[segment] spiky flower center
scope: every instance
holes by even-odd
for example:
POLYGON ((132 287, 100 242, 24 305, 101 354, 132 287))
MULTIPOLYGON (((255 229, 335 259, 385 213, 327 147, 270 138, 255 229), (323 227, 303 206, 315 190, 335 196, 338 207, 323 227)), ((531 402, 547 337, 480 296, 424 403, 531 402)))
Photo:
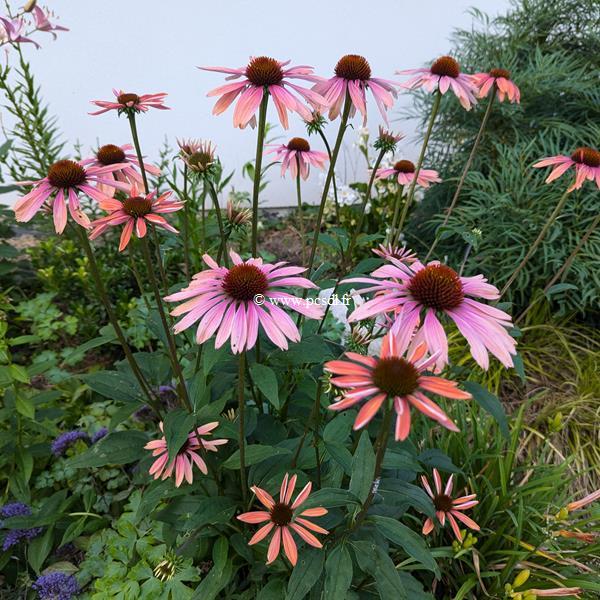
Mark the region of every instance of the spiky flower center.
POLYGON ((71 160, 61 160, 50 166, 47 177, 52 186, 63 189, 70 188, 83 184, 86 180, 86 173, 84 168, 76 162, 71 160))
POLYGON ((272 522, 279 526, 286 526, 292 521, 293 511, 290 505, 281 502, 277 502, 270 510, 270 518, 272 522))
POLYGON ((269 288, 267 277, 257 266, 249 264, 239 264, 231 267, 224 278, 222 283, 224 291, 231 297, 236 300, 245 302, 250 301, 258 294, 264 295, 269 288))
POLYGON ((336 76, 348 80, 357 80, 366 81, 371 78, 371 68, 369 63, 362 55, 350 54, 342 57, 336 65, 334 71, 336 76))
POLYGON ((433 498, 433 503, 437 511, 445 512, 446 513, 451 511, 453 507, 452 498, 445 494, 438 494, 433 498))
POLYGON ((600 167, 600 152, 592 148, 588 147, 580 147, 573 153, 571 157, 573 161, 591 167, 600 167))
POLYGON ((386 393, 391 397, 400 396, 405 396, 415 391, 418 386, 419 373, 412 363, 400 357, 387 357, 379 360, 372 374, 374 384, 382 391, 386 393))
POLYGON ((415 173, 415 167, 414 163, 408 160, 400 160, 394 164, 394 168, 397 172, 408 173, 415 173))
POLYGON ((99 148, 96 154, 98 161, 103 165, 110 165, 120 163, 125 160, 125 153, 120 147, 113 144, 108 144, 99 148))
POLYGON ((459 64, 455 59, 449 56, 443 56, 439 58, 432 64, 430 69, 433 74, 440 76, 446 76, 454 78, 458 77, 460 73, 460 69, 459 64))
POLYGON ((206 170, 213 162, 213 157, 212 153, 203 151, 193 153, 187 157, 186 161, 188 165, 192 170, 200 172, 206 171, 206 170))
POLYGON ((415 300, 424 306, 433 308, 439 310, 446 310, 458 307, 462 302, 464 298, 463 286, 457 273, 452 269, 445 265, 435 264, 437 265, 430 265, 417 272, 412 278, 408 286, 408 288, 415 300))
POLYGON ((508 70, 500 68, 494 68, 489 71, 489 75, 492 77, 497 78, 501 78, 510 79, 510 73, 508 70))
POLYGON ((128 107, 132 107, 138 104, 140 99, 138 95, 133 93, 121 93, 117 98, 118 103, 128 107))
POLYGON ((124 212, 131 216, 138 218, 148 214, 152 211, 152 200, 148 198, 139 196, 126 198, 123 203, 123 208, 124 212))
POLYGON ((246 69, 245 74, 248 80, 253 84, 257 86, 267 86, 280 84, 283 79, 283 72, 278 61, 272 58, 263 56, 252 58, 246 69))
POLYGON ((310 145, 308 141, 303 138, 297 137, 293 137, 288 143, 287 147, 289 150, 293 150, 302 152, 306 152, 310 151, 310 145))

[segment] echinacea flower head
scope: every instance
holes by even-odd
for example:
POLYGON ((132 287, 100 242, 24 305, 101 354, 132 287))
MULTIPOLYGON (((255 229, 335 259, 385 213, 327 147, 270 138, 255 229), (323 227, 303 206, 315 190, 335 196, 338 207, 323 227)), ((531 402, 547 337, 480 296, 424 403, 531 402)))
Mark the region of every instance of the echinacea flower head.
MULTIPOLYGON (((378 169, 376 175, 377 179, 386 179, 390 177, 395 178, 400 185, 406 185, 411 183, 415 179, 416 169, 414 163, 408 160, 399 160, 392 167, 382 168, 378 169)), ((428 169, 420 169, 417 178, 417 184, 424 188, 429 187, 431 183, 437 183, 442 181, 437 171, 428 169)))
POLYGON ((252 213, 250 209, 242 206, 239 202, 230 197, 227 199, 226 213, 228 226, 234 230, 240 229, 252 221, 252 213))
POLYGON ((237 253, 231 251, 230 256, 233 264, 230 268, 219 266, 207 253, 202 258, 209 268, 194 275, 191 283, 181 291, 168 296, 164 299, 169 302, 186 301, 171 312, 174 317, 185 315, 173 328, 176 334, 199 322, 196 333, 196 342, 201 345, 216 333, 215 348, 220 348, 229 338, 233 354, 251 349, 256 343, 260 327, 272 342, 281 349, 288 350, 288 341, 300 342, 300 332, 290 316, 278 305, 284 306, 312 319, 321 319, 325 311, 322 307, 288 293, 283 289, 296 287, 309 289, 317 287, 312 281, 298 275, 306 271, 303 267, 289 266, 284 262, 265 264, 261 258, 252 258, 244 262, 237 253))
POLYGON ((244 128, 249 124, 254 128, 256 124, 256 114, 265 94, 269 94, 272 98, 278 113, 280 122, 286 130, 289 126, 287 111, 297 112, 306 122, 312 120, 311 111, 304 102, 309 102, 312 109, 319 109, 327 105, 319 93, 290 82, 295 79, 317 82, 320 78, 313 74, 313 68, 306 65, 287 67, 290 61, 283 62, 267 56, 252 57, 245 67, 237 68, 215 67, 199 67, 204 70, 228 74, 227 80, 241 79, 241 80, 221 86, 210 91, 208 97, 220 96, 213 108, 213 114, 217 115, 222 113, 238 98, 233 115, 234 127, 244 128))
POLYGON ((401 262, 404 262, 408 264, 414 263, 417 259, 416 253, 404 246, 398 246, 391 243, 384 244, 379 244, 378 248, 372 250, 374 254, 385 260, 395 259, 401 262))
MULTIPOLYGON (((173 459, 169 461, 169 455, 166 438, 164 436, 159 439, 151 441, 145 445, 145 449, 152 451, 152 456, 157 458, 149 469, 149 475, 153 475, 155 480, 159 478, 165 480, 174 475, 176 488, 180 486, 184 479, 191 485, 193 481, 193 464, 197 466, 204 475, 209 472, 205 461, 200 454, 205 451, 217 452, 219 446, 228 443, 228 439, 206 439, 219 424, 218 422, 211 422, 197 428, 189 434, 186 440, 173 459)), ((163 432, 163 423, 159 422, 159 429, 163 432)))
POLYGON ((308 178, 311 165, 320 169, 324 169, 325 164, 328 160, 328 154, 324 152, 312 150, 309 143, 306 139, 298 137, 294 137, 286 144, 273 144, 271 148, 265 152, 275 154, 275 158, 282 163, 281 173, 282 177, 289 168, 291 176, 295 179, 300 175, 305 181, 308 178))
POLYGON ((297 479, 296 475, 290 476, 286 473, 281 485, 278 502, 266 491, 256 486, 251 488, 260 502, 267 510, 253 511, 238 515, 238 519, 246 523, 256 524, 265 523, 254 535, 249 541, 249 545, 253 545, 261 541, 273 531, 267 554, 267 564, 274 562, 278 556, 282 545, 285 554, 292 565, 296 565, 298 557, 298 551, 292 532, 296 534, 309 545, 318 548, 322 548, 322 544, 311 531, 322 534, 329 534, 327 530, 310 521, 305 517, 320 517, 328 513, 327 508, 317 507, 301 510, 301 506, 309 497, 312 487, 311 481, 300 491, 292 503, 292 497, 294 493, 297 479))
MULTIPOLYGON (((133 146, 129 144, 119 146, 114 144, 107 144, 102 146, 98 149, 93 157, 81 161, 81 165, 89 165, 97 167, 102 167, 117 164, 125 165, 123 167, 108 174, 107 177, 123 183, 128 186, 132 183, 136 183, 139 187, 143 184, 143 179, 140 170, 140 164, 136 154, 133 150, 133 146)), ((115 192, 115 186, 99 183, 97 186, 98 190, 109 197, 113 197, 115 192)), ((160 169, 148 163, 143 163, 144 170, 154 176, 160 176, 160 169)))
POLYGON ((180 151, 180 156, 189 169, 194 172, 203 174, 209 172, 215 163, 215 146, 209 141, 190 139, 177 140, 180 151))
POLYGON ((38 48, 40 48, 39 44, 35 41, 22 35, 23 30, 25 27, 24 21, 21 17, 10 19, 4 17, 0 17, 0 45, 9 44, 32 43, 38 48))
POLYGON ((395 151, 397 143, 404 138, 404 134, 397 134, 387 130, 380 126, 379 127, 379 134, 373 145, 375 149, 380 150, 385 152, 383 153, 392 153, 395 151))
POLYGON ((68 213, 76 223, 87 229, 90 225, 90 220, 81 208, 78 194, 82 193, 97 201, 106 200, 106 195, 94 186, 101 184, 128 191, 129 186, 112 178, 112 173, 126 167, 126 163, 120 163, 104 166, 93 166, 70 160, 60 160, 49 167, 47 176, 39 180, 15 182, 21 186, 34 186, 31 191, 17 200, 13 208, 17 221, 28 222, 44 207, 51 208, 56 232, 61 235, 66 225, 68 213))
POLYGON ((569 192, 581 188, 583 184, 586 180, 595 181, 598 188, 600 189, 600 151, 590 147, 579 147, 570 156, 564 155, 559 155, 546 158, 534 164, 533 167, 538 168, 549 166, 553 166, 553 170, 544 182, 549 183, 560 177, 572 167, 575 167, 575 181, 568 189, 569 192))
POLYGON ((491 301, 499 298, 498 289, 487 282, 483 275, 468 277, 461 276, 449 266, 433 261, 425 265, 418 260, 409 265, 391 257, 388 263, 375 270, 370 277, 349 278, 344 282, 370 284, 360 293, 375 292, 374 297, 357 308, 349 317, 349 322, 359 321, 383 313, 392 313, 395 318, 392 329, 408 340, 423 318, 417 335, 424 339, 430 352, 437 354, 437 368, 441 370, 448 362, 448 343, 446 333, 439 318, 444 316, 453 321, 470 346, 471 353, 478 365, 487 370, 489 366, 489 352, 496 356, 505 367, 512 367, 516 343, 507 330, 512 327, 511 316, 502 310, 475 300, 477 296, 491 301))
POLYGON ((167 93, 146 94, 141 95, 121 90, 113 89, 113 93, 115 97, 115 101, 94 100, 90 102, 101 109, 89 115, 99 115, 115 109, 119 115, 126 113, 135 113, 146 112, 152 108, 163 110, 170 110, 164 103, 167 93))
MULTIPOLYGON (((40 535, 43 530, 42 526, 25 529, 10 529, 5 534, 2 546, 2 551, 5 551, 24 540, 30 540, 40 535)), ((14 517, 27 516, 31 516, 31 510, 29 506, 20 502, 14 502, 3 505, 0 509, 0 517, 7 519, 14 517)), ((5 525, 0 521, 0 528, 5 525)))
POLYGON ((72 575, 65 573, 56 571, 41 576, 32 584, 32 588, 38 593, 40 600, 71 600, 79 594, 80 588, 76 578, 72 575))
POLYGON ((455 95, 464 109, 469 110, 477 103, 476 94, 477 90, 470 76, 462 73, 458 62, 450 56, 442 56, 433 62, 429 68, 422 68, 397 71, 397 74, 415 75, 402 86, 409 89, 423 88, 430 93, 438 90, 443 95, 450 89, 455 95))
POLYGON ((323 130, 323 128, 327 122, 324 116, 318 111, 312 111, 311 119, 305 122, 308 134, 311 135, 318 133, 323 130))
POLYGON ((146 235, 148 222, 151 226, 157 226, 173 233, 179 233, 162 215, 178 211, 183 208, 184 203, 173 199, 171 192, 166 192, 157 197, 155 191, 148 194, 142 194, 138 189, 136 184, 132 184, 129 197, 122 201, 114 198, 106 198, 99 202, 99 206, 110 214, 95 220, 92 224, 92 230, 89 236, 91 241, 105 232, 110 227, 123 226, 119 246, 120 253, 126 248, 134 231, 138 238, 142 238, 146 235))
POLYGON ((348 352, 344 353, 348 360, 335 360, 327 362, 323 368, 336 376, 331 379, 331 384, 343 391, 341 399, 328 407, 331 411, 345 410, 363 402, 353 425, 354 430, 360 429, 370 422, 385 402, 392 402, 396 413, 395 436, 396 441, 407 439, 410 430, 411 422, 410 408, 413 407, 451 431, 458 431, 457 427, 441 408, 427 397, 426 392, 454 399, 469 399, 472 395, 459 389, 457 383, 443 378, 426 374, 427 369, 435 363, 435 355, 427 356, 427 347, 425 343, 411 344, 391 331, 384 337, 379 358, 348 352))
POLYGON ((79 439, 89 444, 90 440, 89 436, 86 432, 79 430, 73 430, 59 435, 51 444, 51 452, 57 457, 63 456, 69 448, 75 444, 79 439))
MULTIPOLYGON (((461 522, 472 530, 479 531, 480 526, 463 512, 477 505, 476 494, 472 494, 461 496, 457 498, 452 498, 453 482, 453 475, 450 475, 445 486, 437 469, 433 468, 433 476, 435 488, 434 492, 426 476, 421 476, 421 479, 423 487, 432 500, 435 508, 436 517, 442 527, 444 526, 447 519, 459 543, 462 543, 462 537, 457 520, 461 522)), ((422 533, 427 536, 436 527, 433 519, 429 517, 424 522, 422 533)))
POLYGON ((477 88, 477 95, 480 99, 486 97, 492 89, 495 90, 497 99, 502 102, 506 99, 511 103, 520 103, 520 91, 516 84, 511 80, 509 71, 501 68, 495 68, 487 72, 477 73, 471 76, 473 82, 477 88))
POLYGON ((397 94, 396 88, 398 84, 394 81, 372 77, 371 66, 365 57, 355 54, 350 54, 342 57, 337 63, 334 70, 334 77, 318 82, 313 89, 324 97, 329 110, 329 120, 337 118, 342 110, 347 95, 351 101, 350 117, 354 116, 357 110, 363 115, 363 127, 366 123, 367 119, 366 90, 370 91, 386 124, 387 122, 387 110, 392 107, 397 94))

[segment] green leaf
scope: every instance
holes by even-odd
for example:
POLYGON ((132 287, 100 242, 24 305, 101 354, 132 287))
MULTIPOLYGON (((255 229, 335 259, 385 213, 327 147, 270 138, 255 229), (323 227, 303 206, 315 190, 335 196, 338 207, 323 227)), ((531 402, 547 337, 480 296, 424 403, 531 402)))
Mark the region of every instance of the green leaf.
POLYGON ((446 472, 455 473, 462 473, 461 469, 454 465, 451 459, 442 451, 436 448, 430 448, 421 452, 417 457, 420 462, 428 466, 437 468, 446 472))
POLYGON ((363 502, 365 501, 372 487, 374 475, 375 463, 375 456, 371 442, 367 431, 363 431, 352 461, 352 473, 350 481, 349 490, 363 502))
POLYGON ((463 383, 465 390, 472 394, 474 400, 497 421, 503 436, 508 439, 509 435, 508 421, 503 406, 497 397, 478 383, 471 381, 467 381, 463 383))
POLYGON ((324 443, 325 448, 332 459, 336 461, 344 470, 347 475, 352 475, 352 464, 353 458, 349 450, 341 443, 329 442, 324 443))
POLYGON ((29 383, 30 379, 28 374, 26 368, 20 365, 15 364, 11 364, 9 368, 12 378, 15 380, 25 384, 29 383))
POLYGON ((397 479, 393 479, 383 478, 380 484, 379 492, 383 497, 388 493, 393 495, 396 499, 406 503, 408 505, 433 518, 435 515, 435 510, 431 499, 422 488, 413 484, 397 479))
POLYGON ((352 544, 356 559, 361 569, 374 577, 377 589, 382 600, 389 600, 390 598, 402 600, 407 600, 407 595, 397 570, 393 562, 385 551, 374 543, 365 541, 354 541, 352 544))
POLYGON ((35 416, 35 409, 31 399, 27 398, 21 393, 17 393, 15 399, 15 405, 17 412, 26 417, 33 420, 35 416))
POLYGON ((110 433, 91 447, 87 451, 68 460, 67 465, 72 468, 86 468, 125 464, 140 460, 144 455, 144 446, 148 440, 147 435, 139 431, 121 431, 110 433))
POLYGON ((135 401, 142 402, 146 400, 139 388, 137 381, 131 376, 125 373, 118 371, 101 371, 81 376, 81 379, 94 391, 107 398, 124 402, 131 402, 135 401))
POLYGON ((409 528, 393 518, 377 515, 372 517, 378 530, 390 541, 403 549, 409 556, 413 558, 435 574, 437 578, 440 578, 440 572, 437 564, 424 542, 422 537, 409 528))
POLYGON ((323 506, 329 508, 344 506, 351 504, 359 505, 362 502, 351 492, 343 489, 331 488, 324 488, 311 494, 305 502, 299 507, 302 511, 308 508, 323 506))
POLYGON ((164 430, 169 456, 169 460, 174 460, 178 452, 186 441, 195 424, 195 416, 182 409, 177 409, 167 413, 164 420, 164 430))
POLYGON ((325 575, 324 596, 328 600, 345 600, 352 581, 353 573, 352 559, 345 545, 341 545, 334 548, 329 554, 326 560, 325 567, 326 577, 325 575))
POLYGON ((189 530, 199 528, 209 524, 226 523, 230 520, 236 508, 234 501, 227 497, 211 496, 212 497, 204 498, 197 502, 197 509, 189 518, 185 524, 185 528, 189 530))
POLYGON ((253 381, 258 388, 275 408, 280 409, 280 404, 278 392, 278 382, 275 372, 269 367, 256 362, 250 368, 250 373, 253 381))
POLYGON ((28 545, 27 559, 34 571, 39 574, 44 562, 52 550, 53 542, 53 527, 49 527, 44 534, 33 539, 28 545))
POLYGON ((322 549, 310 548, 300 554, 298 561, 290 577, 287 589, 286 600, 300 600, 304 598, 316 583, 322 574, 325 554, 322 549))
POLYGON ((229 545, 227 539, 221 535, 215 543, 213 547, 213 567, 203 579, 192 595, 192 600, 212 600, 218 596, 221 591, 229 582, 234 572, 231 562, 227 560, 229 545))
MULTIPOLYGON (((250 445, 246 447, 245 458, 245 462, 246 466, 257 464, 268 458, 283 455, 291 454, 291 451, 285 448, 261 445, 250 445)), ((229 469, 240 469, 240 454, 238 449, 223 463, 222 467, 229 469)))

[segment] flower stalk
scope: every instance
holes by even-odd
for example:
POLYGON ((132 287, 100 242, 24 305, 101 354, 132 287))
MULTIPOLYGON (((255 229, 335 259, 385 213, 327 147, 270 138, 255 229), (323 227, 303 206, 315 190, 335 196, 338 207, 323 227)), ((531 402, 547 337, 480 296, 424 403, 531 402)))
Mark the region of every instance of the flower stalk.
POLYGON ((264 140, 266 128, 266 117, 269 94, 266 88, 263 93, 263 98, 260 105, 259 111, 255 165, 252 201, 252 256, 257 258, 258 238, 258 209, 260 186, 262 172, 262 161, 264 149, 264 140))
POLYGON ((298 207, 297 211, 298 217, 298 223, 301 240, 301 250, 302 264, 304 265, 306 262, 306 255, 305 232, 303 215, 301 191, 301 183, 300 162, 297 156, 296 158, 298 174, 297 172, 296 182, 297 202, 298 207))
POLYGON ((247 487, 246 474, 245 451, 245 378, 246 351, 242 351, 239 356, 238 385, 238 437, 240 464, 240 481, 242 496, 242 500, 245 506, 247 499, 247 487))

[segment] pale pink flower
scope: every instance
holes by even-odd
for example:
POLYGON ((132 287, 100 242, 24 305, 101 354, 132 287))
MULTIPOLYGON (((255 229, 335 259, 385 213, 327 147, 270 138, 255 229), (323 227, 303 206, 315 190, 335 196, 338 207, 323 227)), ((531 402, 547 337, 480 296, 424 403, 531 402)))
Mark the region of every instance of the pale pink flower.
POLYGON ((600 500, 600 489, 596 490, 596 491, 589 494, 580 500, 569 503, 566 508, 570 512, 582 509, 593 502, 600 500))
POLYGON ((300 334, 293 320, 280 306, 293 310, 309 318, 321 319, 324 311, 323 307, 283 291, 281 288, 299 287, 308 289, 317 287, 312 281, 298 275, 307 270, 303 267, 287 266, 285 262, 265 265, 261 258, 252 258, 244 262, 237 253, 230 251, 233 266, 229 268, 220 266, 206 253, 202 258, 209 268, 194 275, 191 283, 181 291, 167 296, 165 300, 171 302, 186 301, 171 312, 172 316, 186 315, 174 326, 176 335, 200 321, 196 333, 196 342, 201 345, 217 332, 214 347, 219 348, 230 338, 232 353, 239 353, 253 347, 257 340, 259 325, 277 348, 288 349, 288 340, 300 342, 300 334))
MULTIPOLYGON (((197 466, 205 476, 208 472, 207 465, 201 455, 202 450, 216 452, 218 446, 228 443, 228 439, 205 439, 220 423, 212 422, 199 427, 191 432, 173 460, 169 461, 169 456, 166 439, 164 435, 160 439, 151 441, 145 445, 145 449, 152 451, 152 456, 156 458, 149 470, 149 474, 154 476, 154 480, 160 478, 164 480, 174 475, 176 488, 180 486, 184 479, 191 485, 193 481, 193 464, 197 466)), ((164 434, 163 423, 159 422, 159 428, 164 434)))
POLYGON ((432 63, 431 68, 422 68, 397 71, 397 74, 416 74, 416 76, 406 82, 403 86, 409 89, 414 89, 422 87, 430 93, 439 90, 440 94, 445 94, 449 89, 453 92, 465 110, 470 110, 477 102, 475 95, 477 91, 473 82, 471 76, 461 73, 459 63, 453 58, 449 56, 442 56, 432 63))
POLYGON ((561 176, 572 167, 574 167, 576 176, 575 181, 568 189, 569 192, 581 188, 585 180, 595 181, 598 188, 600 189, 600 151, 589 147, 580 147, 573 152, 571 156, 561 155, 546 158, 533 165, 534 169, 549 166, 555 166, 545 182, 550 183, 561 176))
POLYGON ((292 565, 297 565, 298 551, 292 533, 296 533, 301 539, 311 546, 322 549, 322 544, 309 530, 322 534, 329 534, 327 530, 311 522, 305 517, 319 517, 328 513, 327 509, 318 506, 301 511, 301 505, 308 499, 312 486, 310 481, 300 492, 292 503, 292 499, 297 479, 295 474, 290 477, 287 472, 281 485, 277 503, 270 494, 257 486, 251 488, 260 502, 267 510, 253 511, 240 514, 237 518, 246 523, 256 524, 265 523, 254 535, 248 543, 253 545, 261 541, 273 531, 267 554, 267 564, 274 562, 278 556, 282 545, 285 554, 292 565))
MULTIPOLYGON (((140 188, 143 182, 140 171, 139 173, 140 166, 137 156, 133 151, 133 146, 129 144, 119 146, 112 144, 107 144, 100 147, 97 151, 94 157, 81 161, 81 165, 89 165, 97 167, 109 166, 118 163, 124 165, 121 169, 112 172, 109 177, 126 184, 136 183, 140 188)), ((115 186, 99 183, 97 188, 108 197, 113 197, 115 192, 115 186)), ((160 176, 160 169, 144 161, 143 165, 146 172, 154 176, 160 176)))
POLYGON ((495 88, 496 94, 499 101, 502 102, 506 99, 512 103, 520 103, 520 91, 516 84, 510 78, 510 72, 504 69, 496 68, 487 72, 477 73, 471 76, 474 85, 478 88, 477 95, 480 99, 487 96, 492 88, 495 88))
MULTIPOLYGON (((447 518, 455 535, 459 543, 463 541, 459 526, 457 520, 461 522, 472 530, 479 531, 480 529, 479 525, 462 512, 478 504, 478 500, 476 500, 476 494, 470 494, 453 499, 451 495, 453 488, 453 475, 450 476, 444 488, 442 479, 437 469, 433 468, 433 476, 435 487, 435 494, 433 491, 426 476, 421 476, 421 479, 423 487, 432 500, 435 508, 435 514, 442 527, 443 527, 447 518)), ((435 527, 434 519, 428 517, 425 521, 423 526, 422 533, 427 536, 435 527)))
POLYGON ((120 163, 101 167, 97 166, 87 166, 82 163, 69 160, 61 160, 50 166, 47 177, 39 180, 17 182, 17 185, 26 186, 32 185, 33 189, 17 201, 13 208, 17 221, 28 222, 45 206, 52 209, 56 233, 62 234, 67 222, 67 209, 74 221, 85 228, 90 227, 90 221, 86 214, 82 211, 78 195, 80 192, 99 202, 108 198, 94 186, 101 184, 128 191, 129 186, 114 180, 110 174, 128 165, 120 163))
POLYGON ((164 105, 164 100, 168 94, 164 93, 148 94, 140 95, 133 93, 125 92, 122 90, 112 89, 113 93, 116 97, 116 101, 94 100, 90 102, 102 109, 88 114, 93 115, 97 115, 105 113, 112 110, 116 110, 120 114, 130 110, 137 113, 142 112, 147 112, 150 108, 154 108, 162 110, 169 110, 169 107, 164 105))
POLYGON ((69 29, 65 27, 51 23, 49 20, 55 16, 47 9, 43 9, 37 5, 33 7, 32 12, 37 30, 51 33, 55 40, 57 36, 56 37, 55 31, 69 31, 69 29))
MULTIPOLYGON (((391 167, 381 168, 376 171, 376 179, 387 179, 389 176, 395 178, 400 185, 405 185, 409 184, 414 180, 416 169, 414 163, 408 160, 399 160, 391 167)), ((417 184, 425 188, 429 187, 431 183, 437 183, 442 181, 437 171, 426 169, 420 169, 417 179, 417 184)))
POLYGON ((370 64, 363 56, 352 54, 341 57, 334 70, 335 76, 319 82, 312 88, 324 97, 329 110, 329 117, 332 121, 339 115, 343 107, 346 96, 349 95, 351 103, 350 117, 354 116, 357 110, 363 115, 363 127, 366 123, 367 119, 366 90, 370 90, 384 120, 387 124, 387 110, 392 107, 397 93, 395 88, 399 85, 395 81, 372 77, 370 64))
POLYGON ((471 398, 471 394, 459 389, 457 383, 440 377, 425 374, 425 371, 435 363, 435 355, 426 358, 427 345, 423 342, 409 346, 407 339, 390 332, 384 337, 379 358, 348 352, 344 353, 349 360, 335 360, 325 363, 324 369, 336 376, 331 379, 331 384, 344 391, 341 399, 328 407, 332 411, 346 410, 366 400, 357 414, 353 427, 355 431, 367 425, 385 402, 392 402, 396 413, 395 440, 406 440, 410 431, 411 421, 410 408, 413 407, 451 431, 458 431, 457 427, 441 408, 424 393, 429 392, 443 397, 462 400, 471 398))
POLYGON ((379 244, 378 248, 372 250, 374 254, 385 260, 389 260, 393 258, 406 263, 411 264, 417 260, 417 255, 405 246, 400 247, 391 243, 384 244, 379 244))
POLYGON ((298 113, 304 120, 310 121, 312 117, 311 110, 304 104, 305 100, 316 110, 326 105, 322 95, 295 84, 289 80, 298 79, 314 82, 320 79, 314 75, 312 67, 303 65, 286 68, 290 61, 283 62, 266 56, 250 57, 248 65, 240 68, 214 67, 199 67, 204 70, 229 74, 226 79, 230 80, 242 78, 241 81, 227 84, 211 90, 207 97, 220 96, 213 109, 213 114, 217 115, 223 112, 239 97, 234 110, 233 117, 234 127, 245 128, 249 123, 253 128, 257 124, 255 115, 266 93, 270 94, 277 110, 280 122, 285 129, 289 127, 287 110, 298 113), (300 98, 292 94, 290 90, 296 92, 300 98))
POLYGON ((12 19, 8 19, 4 17, 0 17, 0 46, 9 43, 17 44, 22 43, 32 43, 38 48, 40 48, 39 44, 35 41, 22 35, 25 25, 24 21, 21 17, 12 19))
POLYGON ((360 292, 375 292, 375 296, 356 309, 349 317, 348 322, 358 321, 383 313, 395 313, 395 321, 392 330, 400 333, 403 338, 410 339, 424 312, 424 318, 417 335, 425 340, 430 351, 438 354, 437 366, 440 370, 448 361, 448 343, 446 333, 437 315, 443 314, 451 319, 468 342, 474 359, 484 370, 489 367, 488 351, 498 358, 505 367, 512 367, 516 342, 506 331, 512 327, 511 316, 492 306, 476 301, 473 297, 497 300, 500 292, 481 275, 470 277, 459 276, 453 269, 436 261, 423 265, 419 260, 409 266, 391 257, 390 262, 375 270, 370 277, 349 278, 344 282, 371 284, 360 292))
POLYGON ((296 179, 298 175, 298 165, 301 177, 306 180, 309 174, 311 165, 322 170, 329 158, 326 152, 311 150, 309 142, 303 138, 294 137, 287 144, 272 144, 270 149, 265 153, 274 153, 276 159, 282 162, 281 173, 282 177, 289 168, 292 177, 296 179))

